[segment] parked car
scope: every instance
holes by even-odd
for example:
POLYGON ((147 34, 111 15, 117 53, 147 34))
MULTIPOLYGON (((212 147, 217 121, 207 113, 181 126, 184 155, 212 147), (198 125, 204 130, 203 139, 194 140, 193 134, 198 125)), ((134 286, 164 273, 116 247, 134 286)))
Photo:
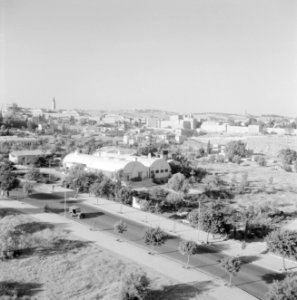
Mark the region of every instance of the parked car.
POLYGON ((79 219, 84 218, 84 214, 81 212, 81 208, 77 206, 72 206, 70 207, 69 208, 69 212, 72 217, 77 218, 79 219))

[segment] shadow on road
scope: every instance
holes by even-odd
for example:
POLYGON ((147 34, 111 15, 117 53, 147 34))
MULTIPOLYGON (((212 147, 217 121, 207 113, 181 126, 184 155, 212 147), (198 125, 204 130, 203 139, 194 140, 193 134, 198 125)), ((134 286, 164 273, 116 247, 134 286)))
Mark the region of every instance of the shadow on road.
POLYGON ((274 280, 279 280, 277 281, 283 280, 286 276, 286 274, 282 273, 268 273, 262 276, 262 281, 263 279, 266 283, 270 284, 273 283, 274 280))
POLYGON ((103 212, 91 212, 87 213, 83 213, 84 215, 84 219, 93 218, 94 218, 105 215, 103 212))
POLYGON ((57 200, 62 198, 62 195, 58 195, 53 193, 49 194, 50 193, 38 193, 34 194, 31 194, 30 197, 31 199, 42 200, 57 200))
POLYGON ((29 299, 36 294, 41 291, 42 284, 38 283, 27 282, 7 281, 4 281, 0 282, 0 298, 3 299, 23 299, 23 297, 27 299, 29 299))
POLYGON ((183 284, 177 284, 163 287, 162 289, 151 291, 148 296, 148 300, 186 300, 190 299, 195 298, 202 293, 207 291, 214 286, 213 282, 211 281, 204 281, 202 282, 198 282, 183 284))
POLYGON ((247 264, 251 263, 260 259, 260 257, 255 255, 250 255, 252 256, 240 256, 240 261, 241 259, 242 264, 247 264))

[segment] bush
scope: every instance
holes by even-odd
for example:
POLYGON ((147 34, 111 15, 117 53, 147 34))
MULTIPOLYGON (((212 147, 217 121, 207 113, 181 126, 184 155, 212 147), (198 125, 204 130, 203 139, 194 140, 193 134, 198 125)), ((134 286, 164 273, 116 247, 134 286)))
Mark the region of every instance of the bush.
POLYGON ((257 162, 259 166, 266 166, 267 164, 266 160, 265 160, 264 156, 259 155, 255 157, 255 161, 257 162))
POLYGON ((224 163, 225 161, 225 157, 222 155, 218 155, 216 159, 217 163, 224 163))
POLYGON ((297 152, 294 150, 287 148, 286 149, 282 149, 279 153, 279 155, 278 155, 283 163, 286 164, 291 164, 295 161, 297 160, 297 152))
POLYGON ((144 300, 148 292, 150 284, 150 281, 145 273, 141 272, 138 273, 134 273, 124 274, 122 279, 122 283, 120 293, 120 299, 123 300, 144 300))
MULTIPOLYGON (((235 162, 234 161, 234 157, 236 157, 243 158, 248 156, 249 154, 249 152, 246 147, 246 143, 243 142, 239 140, 240 141, 233 141, 229 142, 226 146, 226 155, 229 161, 235 162)), ((235 158, 236 161, 238 161, 238 158, 235 158)))
POLYGON ((292 169, 290 165, 286 163, 284 163, 282 167, 283 167, 283 169, 287 172, 292 172, 292 169))
POLYGON ((241 157, 238 155, 234 155, 231 160, 233 163, 240 164, 241 162, 241 157))

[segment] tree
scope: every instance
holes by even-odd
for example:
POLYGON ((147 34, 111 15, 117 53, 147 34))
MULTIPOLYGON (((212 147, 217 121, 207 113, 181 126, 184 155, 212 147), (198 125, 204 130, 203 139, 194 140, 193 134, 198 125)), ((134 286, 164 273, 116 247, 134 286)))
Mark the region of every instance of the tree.
POLYGON ((176 173, 170 178, 167 185, 169 189, 171 189, 175 191, 182 192, 186 193, 188 190, 188 179, 187 181, 184 175, 180 173, 176 173))
POLYGON ((196 228, 198 226, 199 222, 199 211, 200 210, 197 209, 193 210, 188 214, 187 219, 192 227, 196 228))
POLYGON ((201 213, 201 220, 198 222, 201 224, 202 230, 206 231, 207 233, 206 243, 208 243, 210 233, 215 234, 221 234, 221 235, 226 233, 226 219, 224 213, 219 209, 215 207, 210 206, 208 207, 204 207, 204 208, 201 213))
POLYGON ((266 295, 266 299, 269 300, 293 300, 297 299, 297 276, 292 275, 288 275, 284 280, 280 281, 275 281, 270 285, 268 293, 266 295))
POLYGON ((210 141, 208 141, 207 145, 206 152, 208 155, 211 154, 212 149, 210 141))
POLYGON ((117 222, 114 225, 114 231, 117 233, 122 234, 127 231, 127 224, 123 221, 121 220, 117 222))
POLYGON ((141 272, 125 274, 123 274, 122 281, 120 293, 120 299, 123 300, 144 300, 148 292, 150 284, 150 281, 145 273, 141 272))
POLYGON ((2 175, 0 175, 0 186, 2 191, 6 192, 6 193, 9 198, 9 195, 10 191, 18 187, 19 185, 19 181, 14 173, 5 173, 2 175))
POLYGON ((229 161, 233 161, 234 157, 238 156, 240 158, 246 157, 248 155, 248 151, 246 147, 246 143, 243 142, 239 140, 240 141, 232 141, 227 144, 225 149, 226 155, 229 161))
POLYGON ((296 151, 289 148, 286 148, 281 150, 278 155, 280 158, 283 164, 287 164, 289 165, 293 163, 293 162, 297 160, 297 153, 296 151))
POLYGON ((40 179, 42 175, 41 174, 39 169, 34 167, 29 169, 25 176, 26 180, 33 181, 37 181, 37 183, 40 179))
POLYGON ((229 274, 229 286, 231 286, 233 276, 240 271, 241 266, 241 262, 239 257, 226 257, 220 262, 221 266, 225 271, 225 272, 229 274))
POLYGON ((241 177, 241 180, 237 188, 237 192, 240 194, 242 194, 246 192, 249 185, 248 177, 248 173, 246 172, 244 172, 241 177))
POLYGON ((257 162, 259 166, 266 166, 267 164, 265 157, 261 155, 259 155, 255 157, 255 161, 257 162))
POLYGON ((184 202, 184 198, 182 193, 178 192, 171 192, 167 195, 166 199, 166 203, 170 205, 175 211, 179 209, 183 204, 184 202))
POLYGON ((155 228, 148 228, 145 233, 144 237, 144 241, 146 245, 152 246, 152 249, 153 251, 155 246, 160 246, 165 243, 167 239, 167 235, 163 232, 159 226, 155 228))
POLYGON ((193 241, 188 241, 182 240, 179 244, 178 251, 183 255, 187 255, 187 261, 186 268, 188 268, 189 260, 191 255, 194 255, 198 253, 198 245, 193 241))
POLYGON ((276 230, 272 232, 266 237, 266 241, 268 249, 272 252, 278 254, 282 256, 283 268, 284 271, 286 271, 285 259, 286 257, 290 258, 297 259, 297 233, 296 231, 284 230, 276 230))
POLYGON ((23 185, 23 191, 25 195, 29 196, 31 193, 32 195, 32 193, 34 189, 33 184, 29 182, 25 182, 23 185))

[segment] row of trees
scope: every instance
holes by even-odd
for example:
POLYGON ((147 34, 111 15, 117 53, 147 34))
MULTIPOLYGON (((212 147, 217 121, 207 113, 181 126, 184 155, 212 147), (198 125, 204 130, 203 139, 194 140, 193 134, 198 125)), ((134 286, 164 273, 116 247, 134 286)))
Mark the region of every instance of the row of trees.
MULTIPOLYGON (((152 251, 148 254, 154 254, 155 247, 159 247, 165 243, 168 238, 168 235, 162 231, 160 227, 154 228, 148 228, 145 232, 144 236, 144 240, 145 244, 152 247, 152 251)), ((189 268, 190 257, 194 255, 199 254, 199 247, 197 243, 193 241, 181 240, 178 247, 180 254, 187 257, 186 265, 185 268, 189 268)), ((221 261, 221 265, 224 270, 230 275, 229 282, 230 286, 232 282, 232 277, 240 270, 241 264, 239 257, 226 257, 221 261)), ((127 231, 128 226, 124 221, 120 220, 120 221, 114 224, 114 229, 118 234, 122 234, 127 231)))

